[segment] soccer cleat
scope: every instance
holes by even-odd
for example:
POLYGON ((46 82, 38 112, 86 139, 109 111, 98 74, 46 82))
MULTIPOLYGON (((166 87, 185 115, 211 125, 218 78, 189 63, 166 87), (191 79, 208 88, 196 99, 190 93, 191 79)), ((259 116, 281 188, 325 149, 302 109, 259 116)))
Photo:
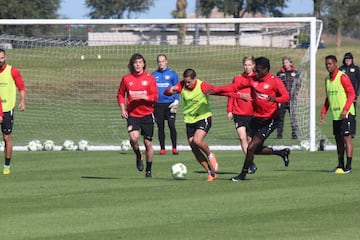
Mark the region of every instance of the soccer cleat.
POLYGON ((143 171, 144 167, 143 161, 142 158, 142 154, 140 158, 136 158, 136 166, 139 171, 143 171))
POLYGON ((10 167, 11 166, 4 166, 3 171, 3 175, 10 175, 11 174, 10 167))
POLYGON ((289 165, 289 161, 290 149, 288 148, 284 148, 286 149, 281 150, 281 156, 283 159, 285 167, 287 167, 289 165))
POLYGON ((240 174, 236 176, 231 178, 230 180, 234 182, 242 181, 246 179, 246 173, 243 172, 241 173, 240 174))
POLYGON ((212 169, 213 170, 216 172, 217 172, 219 167, 216 159, 215 154, 211 153, 209 158, 209 162, 212 169))
POLYGON ((209 182, 214 181, 217 177, 216 173, 210 173, 209 172, 207 181, 209 182))
POLYGON ((175 155, 179 155, 179 153, 176 148, 173 148, 172 150, 172 154, 175 155))
POLYGON ((146 171, 145 176, 145 178, 152 178, 152 174, 151 171, 146 171))
POLYGON ((159 153, 161 154, 159 155, 165 155, 166 154, 166 150, 165 149, 161 149, 159 153))
POLYGON ((351 173, 352 172, 352 168, 345 168, 343 169, 344 173, 351 173))
POLYGON ((257 169, 257 165, 256 167, 255 163, 252 163, 252 164, 248 170, 248 174, 255 174, 255 173, 257 169))

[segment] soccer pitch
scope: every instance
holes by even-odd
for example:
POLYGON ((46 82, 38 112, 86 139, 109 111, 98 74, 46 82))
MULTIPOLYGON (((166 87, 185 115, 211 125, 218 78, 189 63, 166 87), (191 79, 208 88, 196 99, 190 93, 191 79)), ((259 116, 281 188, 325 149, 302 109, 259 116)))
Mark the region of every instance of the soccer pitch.
MULTIPOLYGON (((240 170, 243 160, 243 154, 239 151, 215 151, 220 167, 217 181, 206 183, 206 174, 189 151, 183 151, 177 156, 169 155, 162 156, 154 154, 153 179, 144 179, 144 173, 136 171, 134 155, 131 151, 125 152, 15 152, 11 176, 0 175, 1 201, 2 209, 0 239, 14 240, 27 239, 88 239, 233 239, 357 239, 360 207, 360 194, 358 185, 360 176, 356 158, 352 174, 337 175, 328 173, 336 164, 336 155, 334 151, 317 152, 293 151, 290 156, 290 164, 288 168, 284 167, 281 158, 274 156, 256 156, 255 161, 259 169, 255 175, 248 175, 248 181, 234 183, 228 180, 240 170), (188 168, 187 180, 174 180, 170 174, 170 166, 177 162, 183 162, 188 168)), ((359 150, 357 146, 353 156, 357 156, 359 150)))

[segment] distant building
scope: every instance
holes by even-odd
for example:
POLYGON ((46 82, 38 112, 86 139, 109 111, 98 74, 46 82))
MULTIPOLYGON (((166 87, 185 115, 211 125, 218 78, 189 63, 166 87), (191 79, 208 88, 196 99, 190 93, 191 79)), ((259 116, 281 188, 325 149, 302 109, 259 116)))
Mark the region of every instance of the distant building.
MULTIPOLYGON (((207 27, 205 24, 191 25, 186 25, 186 34, 184 44, 187 45, 195 43, 199 45, 236 45, 258 47, 264 47, 295 48, 297 43, 296 40, 299 33, 300 23, 298 27, 293 23, 287 25, 281 24, 273 24, 268 23, 264 24, 240 24, 240 33, 238 37, 235 34, 235 24, 209 24, 207 27), (199 39, 194 39, 196 35, 199 39), (195 33, 198 29, 198 35, 195 33)), ((147 25, 143 26, 138 25, 114 28, 107 32, 88 32, 88 46, 95 46, 118 45, 145 45, 149 44, 156 45, 174 45, 178 44, 178 28, 174 25, 147 25)), ((211 15, 212 18, 224 18, 223 14, 214 9, 211 15)), ((247 15, 244 17, 265 17, 262 15, 257 15, 253 16, 247 15)), ((195 14, 189 14, 187 18, 195 18, 195 14)))

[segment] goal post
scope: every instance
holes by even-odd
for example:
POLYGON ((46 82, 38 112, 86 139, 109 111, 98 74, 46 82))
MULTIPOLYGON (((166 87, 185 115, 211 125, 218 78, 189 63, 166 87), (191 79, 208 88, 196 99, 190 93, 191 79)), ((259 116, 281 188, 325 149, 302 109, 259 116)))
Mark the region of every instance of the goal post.
MULTIPOLYGON (((0 37, 0 47, 7 49, 7 64, 18 67, 23 76, 27 90, 27 110, 23 113, 17 112, 15 116, 14 141, 16 145, 25 145, 30 141, 36 139, 43 141, 50 139, 60 146, 67 138, 77 142, 83 139, 100 149, 117 149, 121 141, 127 139, 126 121, 121 119, 120 110, 116 102, 116 94, 122 75, 128 73, 127 64, 131 55, 136 52, 142 53, 147 62, 147 71, 151 73, 157 68, 156 57, 160 52, 168 55, 169 67, 178 72, 180 78, 185 68, 194 68, 199 78, 215 85, 229 84, 233 77, 243 71, 241 62, 243 57, 248 55, 269 57, 271 64, 271 72, 275 74, 280 69, 282 56, 291 56, 295 66, 301 73, 301 88, 298 101, 299 140, 291 139, 289 116, 285 117, 284 140, 275 139, 276 134, 272 134, 268 141, 272 145, 284 145, 299 146, 306 141, 309 151, 317 150, 316 142, 323 137, 316 124, 316 52, 319 44, 322 28, 321 22, 312 17, 299 18, 275 18, 167 19, 22 19, 0 19, 0 29, 4 30, 0 37), (5 31, 15 26, 24 26, 20 29, 41 27, 49 30, 47 34, 29 36, 26 31, 5 31), (178 27, 185 26, 186 34, 179 45, 178 27), (235 24, 240 24, 240 34, 234 34, 235 24), (299 48, 300 43, 309 43, 305 48, 299 48)), ((211 96, 213 119, 213 126, 207 139, 211 145, 219 146, 220 149, 229 149, 240 148, 233 122, 226 119, 226 97, 211 96)), ((187 146, 183 116, 181 110, 177 113, 178 145, 187 146)), ((155 124, 154 145, 158 145, 157 136, 157 128, 155 124)), ((168 136, 166 142, 170 145, 168 136)))

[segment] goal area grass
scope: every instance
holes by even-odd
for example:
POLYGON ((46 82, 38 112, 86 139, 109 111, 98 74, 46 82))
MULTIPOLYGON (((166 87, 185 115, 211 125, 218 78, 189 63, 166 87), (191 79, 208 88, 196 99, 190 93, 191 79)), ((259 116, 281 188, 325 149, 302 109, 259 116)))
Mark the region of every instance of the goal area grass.
MULTIPOLYGON (((290 165, 286 169, 278 156, 255 156, 258 171, 243 182, 232 182, 228 179, 237 174, 242 166, 243 154, 239 151, 215 151, 220 167, 217 180, 213 182, 206 182, 207 175, 196 161, 190 151, 181 151, 179 156, 154 154, 153 179, 144 179, 144 172, 138 172, 135 166, 135 161, 133 152, 104 152, 14 152, 11 176, 0 175, 1 202, 2 207, 0 239, 15 240, 65 239, 69 240, 128 239, 265 239, 269 240, 290 239, 356 239, 358 235, 358 224, 360 220, 360 194, 358 186, 360 179, 359 169, 355 161, 352 174, 335 175, 327 172, 336 165, 336 151, 315 152, 293 151, 290 156, 290 165), (170 173, 170 166, 177 162, 182 162, 188 167, 187 180, 174 180, 170 173)), ((355 157, 359 151, 359 147, 355 146, 355 157)))

